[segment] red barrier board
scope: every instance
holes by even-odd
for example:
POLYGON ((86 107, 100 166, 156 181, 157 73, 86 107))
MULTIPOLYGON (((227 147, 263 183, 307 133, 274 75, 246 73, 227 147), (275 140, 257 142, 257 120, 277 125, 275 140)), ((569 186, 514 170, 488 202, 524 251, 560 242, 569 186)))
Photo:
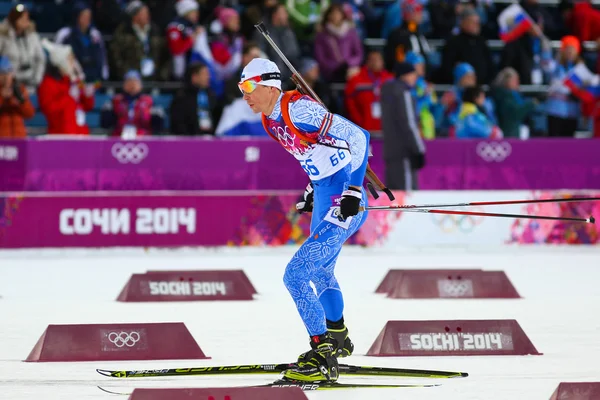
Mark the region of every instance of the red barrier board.
MULTIPOLYGON (((238 278, 241 282, 243 281, 247 287, 249 292, 252 294, 258 294, 258 293, 251 282, 248 277, 243 270, 226 270, 230 274, 235 274, 239 276, 238 278)), ((200 271, 196 270, 149 270, 145 273, 172 273, 185 275, 191 273, 200 271)))
POLYGON ((479 269, 466 270, 438 269, 409 269, 407 270, 390 270, 378 288, 376 292, 381 293, 387 293, 389 298, 412 299, 441 298, 521 298, 504 271, 486 271, 479 269))
POLYGON ((40 338, 25 361, 49 362, 54 361, 64 362, 73 361, 112 361, 133 360, 208 359, 183 323, 151 323, 119 324, 59 325, 49 325, 40 338))
POLYGON ((144 274, 133 274, 116 300, 123 302, 149 302, 182 301, 236 300, 253 300, 253 295, 256 291, 243 271, 239 270, 205 270, 201 271, 149 271, 144 274))
POLYGON ((368 356, 456 356, 479 355, 540 355, 537 350, 529 339, 516 320, 460 320, 446 321, 439 320, 435 321, 388 321, 368 352, 368 356))
POLYGON ((600 382, 561 382, 549 400, 595 400, 600 399, 600 382))
MULTIPOLYGON (((394 290, 401 282, 405 272, 416 271, 421 271, 416 269, 390 269, 387 273, 380 284, 376 290, 376 293, 388 294, 394 290)), ((481 269, 429 269, 425 271, 429 271, 435 273, 443 274, 446 273, 458 273, 474 271, 481 271, 481 269)))
POLYGON ((489 271, 477 270, 471 271, 457 270, 446 271, 416 270, 404 271, 401 279, 387 295, 391 298, 408 298, 412 299, 419 298, 520 298, 519 294, 503 271, 489 271))

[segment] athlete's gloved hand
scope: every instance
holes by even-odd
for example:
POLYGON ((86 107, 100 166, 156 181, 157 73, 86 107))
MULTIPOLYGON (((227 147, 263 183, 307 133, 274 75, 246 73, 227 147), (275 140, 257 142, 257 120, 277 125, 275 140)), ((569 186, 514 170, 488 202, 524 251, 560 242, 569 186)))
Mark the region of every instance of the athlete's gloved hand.
POLYGON ((359 211, 360 203, 362 196, 362 191, 359 189, 350 187, 345 191, 343 192, 340 204, 340 214, 338 218, 342 221, 346 220, 348 217, 357 215, 359 211))
POLYGON ((297 210, 301 214, 305 212, 312 212, 314 203, 314 194, 313 185, 311 181, 307 186, 303 195, 303 201, 298 202, 296 205, 297 210))

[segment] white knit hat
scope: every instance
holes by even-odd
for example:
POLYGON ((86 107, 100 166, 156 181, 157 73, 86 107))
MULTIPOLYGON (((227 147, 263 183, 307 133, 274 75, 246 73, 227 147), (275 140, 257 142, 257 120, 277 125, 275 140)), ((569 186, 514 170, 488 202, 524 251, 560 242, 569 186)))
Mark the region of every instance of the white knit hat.
POLYGON ((259 76, 266 74, 274 73, 278 74, 279 78, 268 79, 258 82, 259 85, 274 87, 281 90, 281 86, 280 71, 276 64, 268 59, 262 58, 255 58, 249 62, 243 70, 240 80, 242 81, 259 76))
POLYGON ((77 76, 80 71, 76 71, 78 64, 74 67, 69 60, 69 56, 73 54, 72 49, 70 45, 65 45, 59 44, 52 42, 45 38, 41 42, 42 46, 48 53, 48 58, 50 63, 60 69, 66 72, 68 76, 73 79, 77 77, 77 76))
POLYGON ((130 17, 134 17, 145 5, 141 0, 131 0, 127 5, 125 9, 125 11, 130 17))
POLYGON ((199 8, 198 4, 196 0, 179 0, 176 4, 176 8, 177 14, 181 17, 187 14, 188 12, 198 10, 199 8))

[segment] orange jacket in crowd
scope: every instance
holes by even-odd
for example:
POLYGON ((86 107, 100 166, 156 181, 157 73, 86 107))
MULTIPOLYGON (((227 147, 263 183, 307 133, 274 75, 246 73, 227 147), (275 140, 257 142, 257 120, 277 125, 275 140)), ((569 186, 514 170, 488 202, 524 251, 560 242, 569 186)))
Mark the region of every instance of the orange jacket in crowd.
POLYGON ((93 91, 86 90, 82 85, 74 85, 68 77, 60 77, 47 73, 44 77, 38 89, 38 97, 40 109, 45 116, 48 124, 48 134, 89 134, 89 128, 85 121, 85 112, 93 110, 94 104, 94 95, 93 91))
POLYGON ((24 101, 21 102, 14 96, 7 98, 0 96, 0 138, 23 138, 27 136, 24 120, 34 117, 35 110, 29 98, 27 91, 21 84, 20 89, 24 101))
POLYGON ((368 70, 366 66, 363 66, 358 74, 354 76, 347 82, 345 90, 345 102, 347 112, 350 120, 368 131, 381 131, 381 109, 379 101, 382 84, 388 80, 393 79, 393 75, 385 70, 378 73, 374 73, 368 70))

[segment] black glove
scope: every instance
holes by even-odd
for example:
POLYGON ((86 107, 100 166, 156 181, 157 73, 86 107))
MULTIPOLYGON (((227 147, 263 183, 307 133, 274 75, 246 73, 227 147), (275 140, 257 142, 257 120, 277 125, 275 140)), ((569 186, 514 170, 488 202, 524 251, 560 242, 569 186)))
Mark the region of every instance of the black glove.
POLYGON ((300 214, 307 212, 312 212, 314 203, 314 194, 313 185, 311 181, 307 186, 303 195, 303 201, 301 201, 296 204, 296 208, 300 214))
POLYGON ((419 170, 423 168, 426 164, 425 155, 424 153, 417 153, 419 154, 413 156, 411 159, 411 166, 415 169, 419 170))
POLYGON ((24 103, 25 100, 21 91, 20 85, 16 82, 14 82, 13 88, 14 96, 19 102, 20 103, 24 103))
POLYGON ((359 211, 360 203, 362 196, 362 190, 351 187, 342 193, 342 196, 340 204, 340 213, 338 217, 339 221, 345 221, 348 217, 357 215, 359 211))

